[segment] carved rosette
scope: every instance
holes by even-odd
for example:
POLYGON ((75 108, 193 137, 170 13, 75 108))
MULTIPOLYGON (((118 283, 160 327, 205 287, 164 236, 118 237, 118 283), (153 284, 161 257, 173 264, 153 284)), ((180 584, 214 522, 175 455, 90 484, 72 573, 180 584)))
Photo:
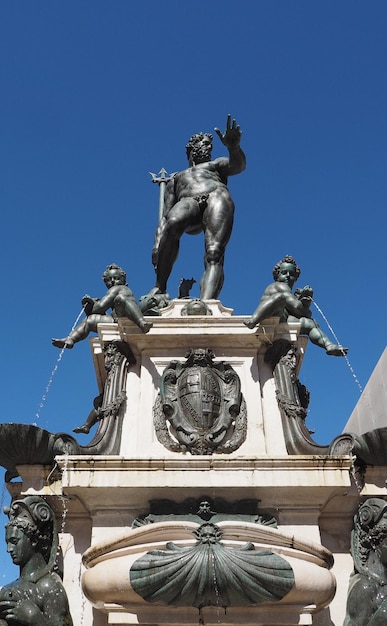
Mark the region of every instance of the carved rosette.
POLYGON ((247 427, 246 406, 240 390, 240 380, 234 369, 225 362, 213 363, 214 353, 208 348, 190 350, 186 356, 186 362, 171 361, 163 372, 160 383, 160 391, 154 404, 154 426, 158 440, 168 449, 175 452, 189 452, 195 455, 210 455, 214 452, 221 453, 229 453, 240 447, 246 437, 247 427))

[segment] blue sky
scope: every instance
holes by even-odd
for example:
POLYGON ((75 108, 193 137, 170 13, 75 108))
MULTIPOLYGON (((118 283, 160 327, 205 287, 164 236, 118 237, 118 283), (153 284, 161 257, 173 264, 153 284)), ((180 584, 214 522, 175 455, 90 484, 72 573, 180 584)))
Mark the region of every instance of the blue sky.
MULTIPOLYGON (((227 0, 146 2, 79 0, 3 0, 0 9, 0 66, 1 102, 0 199, 2 210, 2 270, 11 279, 3 288, 2 324, 2 421, 33 422, 54 432, 69 432, 86 418, 97 390, 88 341, 65 353, 48 392, 44 392, 60 351, 51 346, 51 337, 66 335, 78 314, 83 293, 99 296, 105 291, 100 275, 108 263, 117 262, 127 270, 128 283, 138 298, 154 286, 151 251, 157 219, 158 192, 148 173, 164 167, 170 172, 185 168, 185 142, 193 132, 224 129, 228 112, 235 117, 243 129, 242 145, 247 157, 247 170, 228 181, 236 206, 235 228, 226 254, 224 287, 220 299, 238 315, 250 315, 271 278, 272 266, 287 253, 294 256, 303 270, 297 286, 313 285, 317 301, 342 344, 348 346, 350 364, 363 387, 386 345, 386 286, 379 276, 385 264, 387 176, 387 97, 386 74, 387 42, 387 5, 385 1, 329 0, 260 0, 234 3, 227 0), (48 396, 37 418, 36 414, 43 395, 48 396)), ((309 344, 299 378, 312 392, 308 426, 316 431, 315 440, 324 445, 342 431, 359 397, 359 389, 344 359, 331 357, 309 344)), ((183 238, 180 255, 169 283, 169 293, 176 297, 179 278, 202 275, 203 240, 201 236, 183 238)), ((215 135, 213 157, 227 154, 215 135)), ((315 316, 325 330, 326 326, 316 310, 315 316)), ((10 576, 0 573, 0 584, 10 576)))

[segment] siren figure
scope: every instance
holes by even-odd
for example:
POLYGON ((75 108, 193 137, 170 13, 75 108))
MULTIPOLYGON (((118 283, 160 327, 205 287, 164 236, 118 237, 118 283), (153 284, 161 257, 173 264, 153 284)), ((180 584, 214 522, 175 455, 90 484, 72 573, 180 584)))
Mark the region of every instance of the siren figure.
POLYGON ((17 580, 3 587, 0 591, 0 626, 72 626, 73 622, 69 610, 67 596, 60 577, 53 571, 57 554, 58 540, 54 513, 47 503, 39 496, 27 496, 23 499, 15 500, 10 507, 4 509, 10 519, 6 526, 6 536, 7 550, 15 564, 20 566, 20 575, 17 580))

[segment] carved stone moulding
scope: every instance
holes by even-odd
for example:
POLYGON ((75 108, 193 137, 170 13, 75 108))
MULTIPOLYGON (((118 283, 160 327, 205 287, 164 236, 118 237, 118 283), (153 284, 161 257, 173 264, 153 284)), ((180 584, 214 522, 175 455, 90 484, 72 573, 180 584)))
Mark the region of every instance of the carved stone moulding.
POLYGON ((206 612, 205 623, 217 623, 227 611, 227 622, 238 621, 243 613, 243 623, 258 623, 264 619, 265 623, 310 624, 310 614, 321 610, 329 604, 335 594, 335 579, 330 570, 332 563, 332 554, 320 545, 263 525, 237 521, 220 521, 215 524, 208 522, 202 524, 188 521, 168 521, 155 523, 127 531, 119 536, 94 545, 84 553, 83 562, 87 569, 82 578, 83 591, 92 604, 109 615, 109 623, 116 624, 115 614, 126 615, 127 622, 137 620, 142 623, 174 623, 178 611, 179 623, 197 623, 199 612, 206 612))

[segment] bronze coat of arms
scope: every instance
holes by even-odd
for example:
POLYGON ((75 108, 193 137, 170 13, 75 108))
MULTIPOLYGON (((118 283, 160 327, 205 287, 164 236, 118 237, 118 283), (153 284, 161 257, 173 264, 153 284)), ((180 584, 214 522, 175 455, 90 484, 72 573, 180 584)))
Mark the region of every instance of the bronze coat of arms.
POLYGON ((214 352, 208 348, 190 349, 186 356, 186 362, 171 361, 163 372, 160 383, 160 390, 154 406, 154 423, 158 440, 169 450, 209 455, 215 452, 229 453, 238 448, 246 438, 246 408, 240 389, 240 380, 234 369, 225 362, 214 363, 214 352))

